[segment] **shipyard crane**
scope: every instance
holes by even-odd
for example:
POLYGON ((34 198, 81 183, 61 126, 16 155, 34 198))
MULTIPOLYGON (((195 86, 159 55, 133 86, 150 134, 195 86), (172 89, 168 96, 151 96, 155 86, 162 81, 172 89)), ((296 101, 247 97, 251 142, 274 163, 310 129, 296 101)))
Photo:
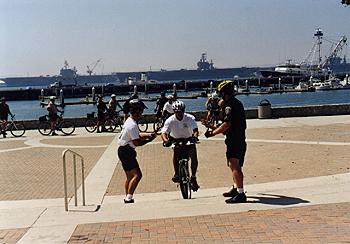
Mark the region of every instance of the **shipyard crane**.
POLYGON ((98 60, 95 62, 91 64, 90 64, 90 66, 88 64, 87 67, 87 73, 91 76, 93 72, 93 71, 101 60, 100 58, 99 60, 98 60), (92 68, 90 68, 90 67, 92 64, 92 68))
POLYGON ((338 54, 343 48, 347 43, 347 38, 346 36, 342 36, 341 38, 332 50, 329 56, 322 62, 320 66, 322 68, 326 65, 330 64, 332 60, 336 58, 338 54))

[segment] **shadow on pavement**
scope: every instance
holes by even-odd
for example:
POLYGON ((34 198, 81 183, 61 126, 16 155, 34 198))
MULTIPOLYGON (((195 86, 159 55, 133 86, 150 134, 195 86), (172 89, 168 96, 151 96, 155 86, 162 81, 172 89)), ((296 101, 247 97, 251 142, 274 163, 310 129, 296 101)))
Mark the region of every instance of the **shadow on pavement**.
POLYGON ((258 195, 264 195, 262 196, 248 196, 249 198, 253 198, 258 200, 256 201, 249 201, 249 200, 246 202, 257 203, 273 205, 293 205, 303 203, 309 203, 309 201, 301 199, 302 198, 283 196, 284 195, 266 194, 261 193, 258 195))

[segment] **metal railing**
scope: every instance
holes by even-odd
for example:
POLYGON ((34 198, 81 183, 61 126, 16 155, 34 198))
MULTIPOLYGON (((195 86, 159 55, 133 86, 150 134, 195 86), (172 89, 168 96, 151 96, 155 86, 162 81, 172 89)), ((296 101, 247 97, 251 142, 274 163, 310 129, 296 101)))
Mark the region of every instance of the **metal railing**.
POLYGON ((63 166, 64 188, 64 192, 65 198, 64 196, 65 207, 65 211, 68 211, 68 203, 67 184, 66 155, 68 152, 72 154, 73 158, 73 170, 74 190, 75 206, 77 206, 78 199, 77 198, 77 172, 76 157, 79 157, 81 162, 81 171, 82 183, 81 181, 82 187, 82 196, 83 206, 85 206, 85 192, 84 173, 84 159, 82 156, 75 152, 69 149, 67 149, 62 152, 63 166))

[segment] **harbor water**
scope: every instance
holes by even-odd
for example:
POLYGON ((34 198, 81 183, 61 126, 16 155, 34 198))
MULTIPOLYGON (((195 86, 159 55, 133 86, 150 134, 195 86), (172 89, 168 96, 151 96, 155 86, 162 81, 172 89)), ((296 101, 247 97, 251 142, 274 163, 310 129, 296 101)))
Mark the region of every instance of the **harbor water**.
MULTIPOLYGON (((350 89, 341 90, 308 92, 301 92, 262 94, 238 95, 237 97, 243 104, 246 109, 256 108, 261 100, 265 99, 269 100, 273 107, 297 106, 310 105, 335 104, 350 104, 350 89)), ((40 100, 34 101, 9 101, 7 102, 10 107, 12 113, 16 114, 16 119, 21 120, 34 120, 47 113, 46 109, 40 106, 40 100)), ((65 107, 65 117, 84 117, 88 113, 96 111, 96 106, 92 104, 88 105, 82 104, 84 105, 70 105, 65 107)), ((205 110, 204 105, 206 101, 206 97, 199 97, 196 99, 183 99, 187 107, 185 111, 201 111, 205 110)), ((146 101, 145 104, 149 108, 145 110, 145 114, 152 114, 155 106, 155 101, 146 101)), ((65 99, 66 102, 77 101, 82 99, 65 99)), ((178 93, 180 96, 190 95, 193 93, 178 93)), ((109 97, 105 96, 103 100, 108 101, 109 97)), ((150 97, 158 95, 156 94, 149 94, 150 97)), ((140 94, 141 99, 144 94, 140 94)))

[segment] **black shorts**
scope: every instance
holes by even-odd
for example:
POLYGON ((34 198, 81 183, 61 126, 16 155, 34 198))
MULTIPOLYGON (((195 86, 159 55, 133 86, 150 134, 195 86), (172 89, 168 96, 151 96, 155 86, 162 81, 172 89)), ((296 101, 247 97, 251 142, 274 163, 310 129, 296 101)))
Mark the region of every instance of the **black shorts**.
POLYGON ((239 160, 239 165, 242 167, 244 163, 244 161, 246 150, 246 144, 245 142, 239 143, 233 143, 229 141, 225 141, 226 147, 226 159, 235 158, 239 160))
POLYGON ((124 145, 126 146, 120 146, 118 149, 118 156, 122 164, 124 171, 130 171, 134 169, 139 168, 139 165, 137 161, 136 156, 137 155, 136 150, 129 145, 124 145))

